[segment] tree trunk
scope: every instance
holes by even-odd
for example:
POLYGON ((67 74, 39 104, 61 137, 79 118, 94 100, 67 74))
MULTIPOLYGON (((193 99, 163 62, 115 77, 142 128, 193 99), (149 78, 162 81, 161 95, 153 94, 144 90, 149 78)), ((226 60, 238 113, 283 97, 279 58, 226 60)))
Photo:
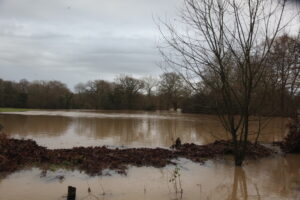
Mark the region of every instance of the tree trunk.
POLYGON ((235 153, 235 158, 234 156, 235 162, 235 166, 242 166, 244 160, 244 156, 242 152, 240 152, 239 148, 238 148, 235 153))
POLYGON ((174 111, 177 111, 178 105, 176 101, 175 101, 171 104, 173 104, 173 107, 174 111))
POLYGON ((240 142, 239 143, 237 137, 237 133, 236 131, 232 131, 232 137, 234 156, 235 166, 242 166, 244 159, 244 153, 241 151, 243 150, 242 146, 240 142))

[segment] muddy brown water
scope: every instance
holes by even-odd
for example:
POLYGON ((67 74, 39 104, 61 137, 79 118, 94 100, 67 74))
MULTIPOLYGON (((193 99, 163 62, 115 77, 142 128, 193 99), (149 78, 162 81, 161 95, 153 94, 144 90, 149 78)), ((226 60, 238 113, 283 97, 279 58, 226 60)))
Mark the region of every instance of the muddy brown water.
MULTIPOLYGON (((110 146, 141 147, 169 147, 177 137, 181 138, 182 142, 193 142, 199 144, 206 144, 212 142, 217 139, 228 139, 229 137, 219 122, 218 117, 210 115, 199 115, 183 114, 164 112, 141 112, 87 111, 31 111, 25 112, 0 114, 0 124, 3 124, 5 133, 16 138, 34 139, 39 144, 51 148, 71 148, 75 146, 107 145, 110 146)), ((265 142, 269 142, 281 140, 287 130, 286 124, 289 120, 282 118, 274 118, 271 120, 262 120, 264 129, 262 130, 261 141, 265 142)), ((256 122, 253 121, 250 134, 254 134, 257 130, 256 122)))
MULTIPOLYGON (((0 176, 0 200, 31 199, 64 199, 69 184, 77 187, 77 199, 160 199, 230 199, 234 200, 241 199, 255 199, 259 200, 276 199, 300 199, 300 155, 289 155, 285 157, 276 156, 255 161, 248 161, 243 168, 235 168, 230 158, 223 160, 212 160, 200 165, 184 159, 178 160, 181 182, 183 193, 176 193, 175 183, 170 180, 175 167, 171 166, 160 169, 144 167, 140 168, 133 167, 129 169, 127 176, 121 176, 109 171, 110 176, 96 177, 90 177, 78 171, 69 171, 61 169, 47 172, 46 176, 41 176, 41 171, 36 168, 22 170, 12 174, 0 176), (88 187, 92 189, 88 194, 88 187), (61 174, 65 179, 60 179, 61 174)), ((81 111, 29 111, 31 112, 7 113, 0 114, 0 124, 4 124, 4 131, 12 137, 33 139, 39 144, 51 148, 70 148, 76 146, 107 145, 113 148, 117 146, 132 147, 167 147, 171 145, 173 140, 179 137, 185 142, 192 142, 200 144, 205 144, 221 138, 228 138, 216 116, 183 114, 163 112, 147 112, 81 111)), ((266 121, 261 137, 261 141, 268 142, 281 140, 287 132, 288 119, 274 118, 266 121)), ((253 134, 257 129, 257 124, 253 122, 251 128, 253 134)))

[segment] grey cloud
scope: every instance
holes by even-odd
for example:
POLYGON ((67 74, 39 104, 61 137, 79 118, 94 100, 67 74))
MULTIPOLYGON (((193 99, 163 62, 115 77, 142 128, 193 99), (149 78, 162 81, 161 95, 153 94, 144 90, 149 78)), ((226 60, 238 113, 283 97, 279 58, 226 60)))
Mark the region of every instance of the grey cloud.
POLYGON ((38 0, 0 0, 0 78, 14 80, 25 78, 29 80, 41 79, 50 80, 56 79, 67 83, 71 89, 76 83, 99 78, 111 80, 117 75, 122 73, 131 74, 138 77, 151 74, 156 76, 161 72, 155 63, 161 59, 155 46, 159 34, 152 18, 154 16, 173 15, 181 0, 109 0, 38 0))

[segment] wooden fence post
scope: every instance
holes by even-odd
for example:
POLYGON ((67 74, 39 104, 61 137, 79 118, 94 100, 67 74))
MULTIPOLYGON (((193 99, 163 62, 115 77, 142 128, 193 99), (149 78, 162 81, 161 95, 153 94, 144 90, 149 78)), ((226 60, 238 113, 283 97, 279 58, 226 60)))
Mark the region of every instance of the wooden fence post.
POLYGON ((68 186, 68 191, 67 200, 75 200, 76 198, 76 188, 71 186, 68 186))

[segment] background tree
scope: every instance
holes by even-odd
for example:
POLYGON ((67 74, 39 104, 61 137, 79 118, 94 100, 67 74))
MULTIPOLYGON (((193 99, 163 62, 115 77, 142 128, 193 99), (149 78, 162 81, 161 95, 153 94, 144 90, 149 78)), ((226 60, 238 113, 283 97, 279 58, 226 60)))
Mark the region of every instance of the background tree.
POLYGON ((88 105, 87 97, 86 84, 82 83, 77 83, 79 84, 76 84, 74 88, 75 92, 75 94, 73 100, 73 108, 78 108, 76 109, 81 108, 89 108, 88 105))
POLYGON ((290 116, 294 114, 295 111, 297 111, 298 106, 295 100, 295 96, 299 93, 300 81, 300 35, 294 37, 284 34, 276 39, 273 46, 270 50, 270 54, 268 56, 267 64, 269 68, 270 72, 269 71, 270 82, 273 87, 273 99, 277 99, 279 103, 275 106, 278 106, 280 115, 290 116))
POLYGON ((157 91, 158 85, 159 82, 157 78, 151 76, 147 76, 142 79, 144 85, 144 89, 147 97, 146 100, 146 109, 149 110, 153 110, 155 107, 154 93, 157 91))
POLYGON ((71 103, 72 94, 65 84, 58 81, 34 81, 33 83, 29 84, 28 89, 28 101, 27 106, 30 108, 35 108, 56 109, 69 108, 71 103))
POLYGON ((134 78, 127 75, 122 75, 116 78, 116 85, 118 92, 118 94, 121 94, 121 99, 124 106, 126 108, 130 109, 137 108, 136 104, 139 97, 140 96, 139 93, 144 87, 144 85, 143 81, 134 78))
POLYGON ((173 72, 169 72, 171 73, 166 73, 162 74, 160 78, 159 89, 159 94, 165 99, 167 108, 169 109, 171 108, 175 110, 176 111, 179 106, 180 103, 184 97, 188 97, 189 90, 184 83, 184 81, 181 77, 181 76, 173 72))

